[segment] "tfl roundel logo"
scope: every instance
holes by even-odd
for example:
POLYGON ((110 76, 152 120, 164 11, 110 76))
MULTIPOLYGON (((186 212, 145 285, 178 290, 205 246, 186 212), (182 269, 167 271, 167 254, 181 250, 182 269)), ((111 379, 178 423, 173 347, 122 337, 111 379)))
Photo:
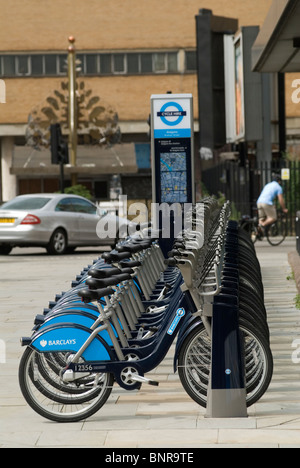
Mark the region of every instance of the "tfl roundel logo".
POLYGON ((163 105, 160 110, 157 114, 157 116, 161 118, 162 122, 166 125, 171 126, 175 126, 182 122, 184 115, 185 117, 187 113, 183 109, 177 102, 168 102, 163 105))

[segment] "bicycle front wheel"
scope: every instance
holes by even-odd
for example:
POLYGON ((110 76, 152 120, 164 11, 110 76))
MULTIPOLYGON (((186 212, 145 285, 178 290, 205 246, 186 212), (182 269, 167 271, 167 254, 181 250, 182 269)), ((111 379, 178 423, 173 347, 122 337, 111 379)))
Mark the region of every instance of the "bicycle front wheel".
MULTIPOLYGON (((185 340, 180 350, 178 362, 178 371, 181 382, 184 388, 190 397, 201 406, 206 408, 207 402, 207 395, 210 367, 211 341, 207 334, 203 325, 199 325, 185 340)), ((252 405, 261 398, 268 388, 273 374, 273 358, 267 341, 264 336, 248 324, 242 323, 240 329, 244 344, 245 373, 246 395, 246 403, 248 407, 252 405)))
POLYGON ((284 240, 286 236, 287 230, 286 218, 281 218, 276 221, 276 222, 269 226, 266 232, 266 236, 268 241, 270 245, 275 246, 277 246, 281 244, 284 240))
MULTIPOLYGON (((25 399, 31 408, 36 412, 47 419, 57 422, 76 422, 88 418, 99 410, 106 402, 112 390, 114 379, 112 374, 107 373, 103 373, 94 377, 97 382, 96 387, 87 385, 85 388, 81 387, 81 393, 79 395, 75 393, 72 384, 70 387, 70 393, 67 392, 67 387, 64 383, 59 389, 58 382, 58 377, 51 386, 51 379, 45 377, 41 371, 41 365, 38 353, 34 350, 28 347, 25 351, 21 359, 19 369, 19 380, 20 388, 25 399)), ((48 356, 44 356, 45 361, 48 356)))

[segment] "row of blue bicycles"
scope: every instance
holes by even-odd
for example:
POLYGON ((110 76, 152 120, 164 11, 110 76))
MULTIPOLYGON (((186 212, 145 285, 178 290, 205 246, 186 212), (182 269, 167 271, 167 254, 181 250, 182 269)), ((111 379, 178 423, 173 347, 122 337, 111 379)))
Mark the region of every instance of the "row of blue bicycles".
POLYGON ((26 348, 19 364, 19 384, 24 397, 33 410, 45 418, 58 422, 73 422, 85 419, 97 412, 107 401, 115 384, 128 391, 139 389, 142 384, 159 385, 146 375, 160 364, 176 339, 174 355, 174 372, 178 372, 182 385, 190 396, 201 406, 206 408, 211 368, 212 329, 213 319, 211 312, 213 303, 224 304, 224 314, 229 303, 238 305, 244 374, 248 406, 256 402, 267 391, 272 375, 272 360, 260 269, 252 243, 247 234, 231 221, 229 202, 220 208, 214 199, 208 198, 191 207, 189 227, 177 236, 167 256, 163 254, 159 239, 147 228, 118 243, 114 250, 105 253, 82 271, 72 283, 70 290, 57 295, 43 314, 36 316, 31 336, 20 340, 26 348))

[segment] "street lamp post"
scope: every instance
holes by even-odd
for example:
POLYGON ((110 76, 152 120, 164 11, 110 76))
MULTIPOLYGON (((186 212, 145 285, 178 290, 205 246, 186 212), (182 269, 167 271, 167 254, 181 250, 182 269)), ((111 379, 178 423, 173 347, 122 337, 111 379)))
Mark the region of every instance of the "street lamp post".
MULTIPOLYGON (((68 105, 69 109, 69 144, 70 160, 72 168, 76 168, 77 144, 77 109, 76 86, 76 65, 75 61, 76 59, 75 55, 76 55, 74 43, 75 43, 75 39, 72 35, 68 39, 70 44, 68 48, 68 82, 69 100, 68 105)), ((77 173, 71 171, 71 184, 76 186, 77 182, 77 173)))

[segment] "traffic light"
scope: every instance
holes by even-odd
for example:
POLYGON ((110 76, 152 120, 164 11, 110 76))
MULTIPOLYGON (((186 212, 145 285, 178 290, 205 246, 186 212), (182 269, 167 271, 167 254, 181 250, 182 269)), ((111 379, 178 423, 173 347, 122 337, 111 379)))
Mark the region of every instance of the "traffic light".
POLYGON ((50 125, 50 135, 51 157, 51 164, 68 164, 69 160, 68 143, 64 139, 62 135, 61 130, 60 124, 56 123, 50 125))

